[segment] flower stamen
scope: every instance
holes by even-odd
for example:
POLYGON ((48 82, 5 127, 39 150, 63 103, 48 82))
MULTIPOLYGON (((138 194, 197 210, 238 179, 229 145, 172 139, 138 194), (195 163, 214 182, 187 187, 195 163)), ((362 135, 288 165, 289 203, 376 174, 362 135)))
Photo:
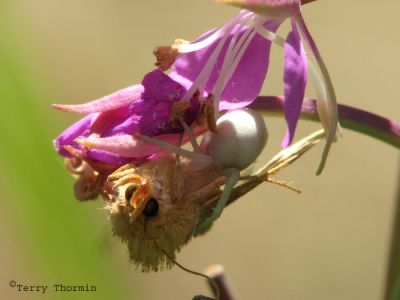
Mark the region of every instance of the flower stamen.
POLYGON ((219 38, 225 34, 227 30, 231 27, 232 24, 237 24, 238 20, 252 14, 253 13, 251 13, 247 11, 240 11, 232 20, 214 31, 214 32, 207 37, 199 41, 191 43, 180 43, 176 46, 180 54, 195 52, 200 50, 209 46, 219 38))
POLYGON ((217 128, 215 115, 214 106, 214 96, 210 93, 208 96, 203 102, 200 108, 200 116, 199 116, 201 121, 206 120, 207 126, 210 131, 214 133, 217 133, 217 128))
POLYGON ((226 70, 222 70, 217 82, 214 87, 215 101, 214 100, 215 111, 218 112, 219 108, 220 96, 227 83, 232 76, 251 41, 252 41, 255 36, 256 32, 252 26, 250 26, 239 40, 236 46, 233 50, 232 56, 234 57, 233 61, 226 70))
POLYGON ((190 107, 190 103, 186 101, 179 101, 175 103, 174 103, 172 107, 170 121, 169 119, 169 123, 174 124, 176 124, 179 120, 184 114, 186 110, 190 107))
POLYGON ((232 31, 242 19, 247 17, 252 14, 245 11, 241 11, 229 22, 224 26, 224 34, 219 42, 205 65, 190 88, 183 97, 184 101, 189 101, 197 89, 203 92, 203 91, 206 84, 218 58, 224 45, 229 36, 232 31))
POLYGON ((267 40, 268 40, 274 43, 283 48, 286 40, 277 34, 269 30, 263 26, 264 21, 259 19, 258 18, 255 22, 255 28, 258 34, 259 34, 267 40))
MULTIPOLYGON (((317 95, 317 108, 320 119, 327 135, 327 144, 322 157, 320 165, 318 169, 317 174, 321 173, 324 166, 331 143, 341 136, 341 128, 338 122, 336 104, 336 96, 327 69, 314 44, 310 39, 311 39, 301 15, 296 17, 296 22, 300 28, 304 38, 306 41, 319 68, 318 68, 308 59, 308 67, 310 76, 314 82, 317 95)), ((285 44, 285 40, 280 36, 263 27, 261 23, 257 23, 256 26, 257 33, 279 46, 283 48, 285 44)))
POLYGON ((153 53, 156 57, 157 60, 155 64, 161 71, 167 71, 172 66, 175 61, 177 57, 181 53, 179 50, 180 45, 190 44, 188 43, 190 42, 180 39, 176 39, 174 45, 170 46, 159 46, 154 49, 153 53))

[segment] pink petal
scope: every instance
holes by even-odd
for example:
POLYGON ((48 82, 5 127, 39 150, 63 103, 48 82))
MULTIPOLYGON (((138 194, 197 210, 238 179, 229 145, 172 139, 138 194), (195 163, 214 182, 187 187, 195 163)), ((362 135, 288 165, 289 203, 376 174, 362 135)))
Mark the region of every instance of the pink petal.
POLYGON ((115 129, 115 127, 126 121, 126 119, 130 118, 132 114, 130 112, 126 107, 122 107, 117 109, 103 112, 98 114, 96 118, 94 118, 90 128, 90 132, 97 134, 101 136, 105 135, 111 131, 115 129))
POLYGON ((318 105, 322 104, 322 107, 319 107, 319 113, 323 111, 327 116, 320 116, 323 123, 325 118, 325 121, 324 127, 327 132, 325 149, 324 148, 320 164, 316 174, 320 175, 324 168, 331 145, 336 138, 339 129, 339 133, 341 132, 339 123, 337 103, 334 87, 327 68, 325 64, 313 38, 306 25, 302 15, 300 13, 297 18, 297 23, 308 46, 317 63, 322 74, 324 89, 326 89, 326 99, 322 99, 327 102, 318 101, 318 105))
POLYGON ((156 102, 161 101, 175 101, 180 100, 186 91, 184 87, 179 83, 174 80, 169 76, 158 69, 153 71, 146 74, 142 80, 142 84, 144 88, 144 98, 155 100, 156 102))
POLYGON ((56 150, 59 154, 68 157, 72 155, 67 151, 63 148, 66 146, 71 146, 75 148, 80 148, 80 146, 75 143, 75 139, 79 137, 87 137, 90 133, 90 125, 92 121, 96 116, 96 114, 91 114, 86 116, 80 120, 74 123, 61 133, 53 142, 54 146, 56 150))
POLYGON ((53 104, 53 108, 66 112, 72 112, 76 113, 85 114, 96 112, 103 112, 107 111, 112 110, 126 106, 140 98, 144 90, 143 85, 135 85, 120 90, 107 96, 101 98, 84 104, 72 105, 53 104))
POLYGON ((116 165, 118 166, 130 163, 134 160, 130 158, 123 157, 119 155, 105 151, 95 149, 91 149, 91 150, 86 151, 85 155, 89 160, 103 163, 107 165, 116 165))
MULTIPOLYGON (((144 157, 158 153, 166 151, 154 144, 146 142, 142 139, 138 137, 130 135, 117 135, 108 137, 104 138, 100 138, 95 136, 88 137, 90 138, 78 139, 75 141, 89 149, 94 149, 101 150, 109 152, 125 157, 130 157, 135 158, 144 157)), ((180 136, 179 134, 165 134, 156 136, 154 138, 167 142, 173 145, 178 145, 180 136)))
MULTIPOLYGON (((246 106, 252 102, 257 97, 260 92, 268 70, 271 42, 257 34, 250 43, 248 47, 245 51, 241 60, 232 76, 227 83, 221 95, 220 110, 234 109, 246 106)), ((221 36, 208 46, 200 50, 190 53, 179 55, 171 70, 170 76, 188 88, 195 80, 208 60, 222 38, 221 36)), ((211 92, 218 79, 229 44, 235 32, 236 28, 231 33, 222 49, 205 87, 205 92, 211 92)), ((280 26, 280 21, 268 21, 264 26, 274 32, 280 26)), ((215 31, 210 31, 200 37, 197 41, 203 40, 215 31)), ((244 27, 239 35, 243 35, 247 27, 244 27)))
POLYGON ((285 57, 284 62, 284 83, 285 105, 285 116, 288 126, 288 130, 282 142, 282 147, 286 147, 291 144, 294 136, 300 114, 308 78, 308 62, 296 24, 292 21, 292 30, 287 37, 284 48, 285 57))

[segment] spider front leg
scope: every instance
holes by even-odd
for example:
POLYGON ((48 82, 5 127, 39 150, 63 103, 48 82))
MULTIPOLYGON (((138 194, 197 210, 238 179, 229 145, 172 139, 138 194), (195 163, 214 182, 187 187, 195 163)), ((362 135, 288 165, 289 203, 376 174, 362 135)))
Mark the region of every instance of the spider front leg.
POLYGON ((172 108, 171 116, 170 121, 172 123, 179 121, 184 129, 185 132, 188 136, 194 152, 201 153, 201 150, 199 145, 198 144, 191 128, 186 122, 183 117, 185 112, 190 106, 189 102, 183 101, 179 101, 174 104, 172 108))
POLYGON ((135 134, 145 141, 156 145, 163 149, 168 151, 172 153, 174 153, 191 160, 201 163, 207 164, 211 164, 212 163, 212 159, 211 157, 207 155, 186 150, 178 147, 169 143, 163 141, 156 138, 150 137, 139 133, 135 134))
POLYGON ((234 187, 240 178, 240 171, 233 168, 228 168, 230 169, 225 169, 221 171, 221 175, 225 176, 228 178, 225 184, 224 190, 222 192, 221 196, 218 201, 217 204, 213 210, 212 215, 206 219, 196 226, 194 233, 196 235, 201 233, 208 229, 215 220, 219 218, 229 199, 231 193, 234 187))

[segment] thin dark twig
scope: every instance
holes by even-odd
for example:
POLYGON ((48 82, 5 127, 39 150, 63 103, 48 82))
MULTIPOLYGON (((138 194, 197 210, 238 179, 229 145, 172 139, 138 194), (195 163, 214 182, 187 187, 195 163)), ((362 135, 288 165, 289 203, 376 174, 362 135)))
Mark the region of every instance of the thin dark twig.
POLYGON ((194 275, 202 277, 206 279, 209 283, 211 285, 216 297, 216 300, 222 300, 224 299, 220 298, 220 292, 219 287, 215 280, 205 274, 191 270, 185 267, 179 263, 166 251, 156 243, 156 244, 168 258, 169 259, 177 266, 184 271, 194 275))
POLYGON ((194 297, 193 296, 192 300, 213 300, 215 299, 202 295, 198 295, 194 297))

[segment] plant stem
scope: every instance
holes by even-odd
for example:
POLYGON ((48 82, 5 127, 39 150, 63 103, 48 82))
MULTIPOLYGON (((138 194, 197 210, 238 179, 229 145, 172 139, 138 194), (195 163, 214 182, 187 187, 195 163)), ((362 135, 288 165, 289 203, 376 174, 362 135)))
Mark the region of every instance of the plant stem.
MULTIPOLYGON (((338 104, 339 121, 342 127, 364 134, 389 144, 400 149, 400 123, 366 111, 346 105, 338 104)), ((261 96, 256 98, 256 99, 249 107, 267 114, 278 115, 283 115, 284 103, 284 98, 277 96, 261 96)), ((319 121, 315 100, 304 99, 301 114, 301 118, 313 121, 319 121)))
MULTIPOLYGON (((207 268, 206 273, 210 278, 212 278, 218 287, 220 292, 220 300, 233 300, 237 299, 233 290, 232 284, 230 282, 225 273, 223 265, 217 264, 216 265, 212 265, 207 268)), ((214 290, 212 286, 210 286, 213 290, 214 290)))
MULTIPOLYGON (((400 300, 400 185, 398 185, 397 195, 396 200, 394 211, 393 225, 391 235, 390 249, 387 268, 386 283, 384 299, 387 300, 400 300)), ((400 168, 399 170, 399 180, 400 178, 400 168)))

